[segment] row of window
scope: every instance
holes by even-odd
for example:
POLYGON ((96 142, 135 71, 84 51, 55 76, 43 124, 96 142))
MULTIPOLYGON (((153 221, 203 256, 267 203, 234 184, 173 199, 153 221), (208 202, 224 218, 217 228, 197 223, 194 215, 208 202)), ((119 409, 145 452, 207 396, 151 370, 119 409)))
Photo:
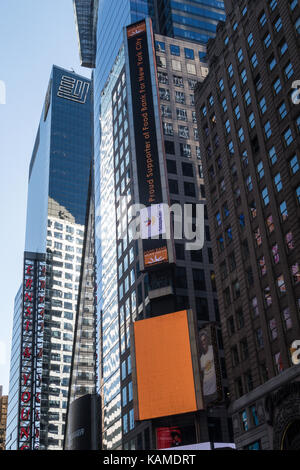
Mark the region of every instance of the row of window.
MULTIPOLYGON (((184 56, 186 59, 193 60, 195 59, 195 52, 193 49, 187 48, 183 48, 184 50, 184 56)), ((170 51, 171 55, 178 56, 182 55, 181 54, 181 50, 180 46, 172 44, 170 44, 170 51)), ((156 51, 159 52, 165 53, 166 51, 166 46, 164 42, 160 41, 156 41, 155 44, 156 51)), ((200 51, 198 52, 199 56, 199 60, 202 62, 206 60, 206 52, 204 51, 200 51)))
MULTIPOLYGON (((182 76, 174 75, 173 74, 172 82, 173 80, 173 85, 177 87, 184 88, 185 80, 182 76)), ((169 83, 169 76, 167 73, 158 71, 158 82, 161 84, 168 85, 169 83)), ((188 78, 186 81, 187 85, 190 90, 194 90, 195 86, 196 86, 197 80, 188 78)))

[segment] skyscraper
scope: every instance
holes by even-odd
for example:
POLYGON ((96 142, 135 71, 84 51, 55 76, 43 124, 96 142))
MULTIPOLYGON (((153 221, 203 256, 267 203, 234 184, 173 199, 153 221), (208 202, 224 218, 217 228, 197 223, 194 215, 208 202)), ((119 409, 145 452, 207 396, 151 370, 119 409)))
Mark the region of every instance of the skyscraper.
POLYGON ((22 285, 15 299, 15 307, 7 432, 7 449, 62 449, 73 343, 73 334, 82 257, 82 253, 92 156, 92 97, 90 80, 58 67, 53 67, 30 164, 29 173, 26 236, 22 285))
MULTIPOLYGON (((146 422, 134 425, 132 369, 129 326, 132 321, 191 307, 199 315, 198 328, 209 322, 218 322, 218 313, 216 297, 214 293, 214 276, 208 226, 205 227, 206 240, 204 252, 195 252, 190 256, 185 254, 184 243, 175 244, 178 257, 177 270, 173 280, 173 268, 165 275, 163 268, 160 276, 146 275, 140 271, 137 245, 127 232, 126 221, 120 225, 120 220, 126 212, 126 207, 121 204, 120 196, 126 194, 131 205, 137 201, 134 188, 137 184, 137 178, 132 169, 135 140, 133 125, 128 116, 128 108, 133 98, 127 84, 130 71, 128 52, 126 52, 122 26, 141 19, 148 15, 154 19, 154 30, 158 30, 159 5, 146 2, 131 3, 132 12, 124 1, 115 13, 120 16, 120 21, 110 15, 113 5, 109 2, 101 2, 98 15, 97 50, 96 69, 94 73, 95 110, 98 117, 100 112, 101 131, 98 126, 99 120, 95 117, 95 217, 97 273, 97 330, 101 331, 100 368, 101 390, 103 413, 103 448, 155 448, 157 444, 157 424, 146 422), (121 244, 112 234, 120 235, 124 229, 126 236, 121 244)), ((155 108, 158 130, 162 119, 164 136, 159 129, 160 147, 169 155, 164 177, 169 179, 165 192, 165 196, 180 204, 187 202, 195 204, 205 199, 197 132, 193 110, 193 88, 198 78, 207 76, 207 68, 203 60, 205 53, 205 45, 156 36, 157 57, 150 53, 152 81, 160 80, 159 89, 161 108, 155 108)), ((187 441, 208 440, 207 416, 202 414, 202 426, 187 418, 183 424, 187 441), (200 439, 200 427, 203 433, 200 439)), ((216 439, 228 440, 227 418, 224 407, 219 413, 212 410, 209 425, 215 425, 216 439)), ((161 432, 168 432, 171 428, 162 419, 160 428, 161 432)), ((179 426, 176 418, 172 426, 179 426)), ((219 333, 218 342, 221 346, 221 337, 219 333)), ((91 14, 95 15, 95 10, 91 8, 91 14)), ((219 1, 220 14, 222 7, 219 1)))
POLYGON ((300 395, 300 373, 297 352, 300 331, 299 312, 300 284, 299 245, 300 241, 299 222, 300 184, 299 160, 300 126, 299 95, 295 81, 300 77, 299 44, 299 2, 293 1, 260 0, 262 1, 226 2, 227 22, 218 28, 217 39, 208 43, 210 73, 206 81, 196 87, 196 108, 216 274, 216 280, 229 384, 235 442, 240 449, 299 449, 300 395))

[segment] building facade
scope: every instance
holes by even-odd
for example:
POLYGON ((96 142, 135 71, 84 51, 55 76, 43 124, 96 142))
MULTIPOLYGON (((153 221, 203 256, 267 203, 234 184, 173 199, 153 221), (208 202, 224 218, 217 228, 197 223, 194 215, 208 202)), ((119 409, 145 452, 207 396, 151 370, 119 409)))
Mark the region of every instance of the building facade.
POLYGON ((299 47, 299 4, 295 1, 280 2, 275 0, 225 2, 227 21, 218 27, 216 40, 209 42, 207 52, 210 70, 209 77, 195 88, 196 108, 216 275, 216 282, 222 327, 234 430, 235 441, 240 449, 276 449, 299 448, 299 361, 294 354, 300 334, 299 303, 300 289, 299 258, 299 196, 300 192, 299 153, 300 107, 296 98, 294 81, 300 76, 299 47))
MULTIPOLYGON (((205 44, 215 33, 217 22, 225 18, 223 2, 206 1, 192 6, 188 3, 136 1, 115 5, 110 2, 101 2, 97 12, 92 7, 90 12, 98 22, 95 55, 96 67, 93 73, 94 83, 94 138, 95 240, 97 295, 97 332, 100 331, 100 383, 103 412, 102 428, 104 448, 156 448, 155 431, 148 423, 139 424, 138 430, 134 430, 129 325, 131 321, 152 316, 155 299, 149 297, 151 280, 140 271, 136 244, 128 238, 120 244, 117 240, 125 225, 119 221, 123 207, 117 202, 124 193, 132 204, 135 200, 131 150, 134 145, 133 129, 128 120, 128 108, 126 68, 128 64, 128 55, 124 49, 123 27, 150 16, 155 33, 162 31, 175 38, 172 44, 167 38, 156 38, 157 57, 151 59, 157 66, 157 74, 152 72, 152 80, 159 80, 159 95, 160 105, 157 117, 163 127, 161 143, 167 154, 167 189, 168 196, 176 204, 204 202, 205 196, 193 100, 194 86, 199 77, 204 78, 208 71, 205 59, 206 51, 205 44), (112 8, 116 13, 112 19, 111 13, 112 8), (185 44, 182 38, 191 40, 185 44)), ((218 323, 218 307, 215 292, 213 263, 208 225, 205 224, 206 243, 203 252, 185 252, 183 243, 176 243, 177 269, 169 277, 176 276, 176 287, 168 299, 173 302, 165 309, 165 313, 171 308, 192 308, 199 315, 198 322, 199 327, 210 321, 218 323)), ((228 440, 227 421, 225 410, 218 413, 212 412, 211 421, 219 422, 215 427, 228 440), (220 415, 223 425, 219 425, 220 415)), ((78 30, 83 29, 94 22, 79 21, 77 16, 78 30)), ((222 371, 225 379, 224 358, 221 354, 222 371)), ((218 344, 222 347, 220 331, 218 344)), ((203 427, 207 430, 207 422, 203 427)))
POLYGON ((62 449, 73 346, 73 339, 86 217, 90 169, 92 158, 92 97, 90 80, 55 66, 52 71, 29 169, 28 196, 23 281, 15 301, 15 308, 7 433, 7 449, 62 449))
POLYGON ((2 395, 2 385, 0 388, 0 451, 5 450, 6 436, 6 432, 7 412, 8 400, 8 396, 6 396, 2 395))

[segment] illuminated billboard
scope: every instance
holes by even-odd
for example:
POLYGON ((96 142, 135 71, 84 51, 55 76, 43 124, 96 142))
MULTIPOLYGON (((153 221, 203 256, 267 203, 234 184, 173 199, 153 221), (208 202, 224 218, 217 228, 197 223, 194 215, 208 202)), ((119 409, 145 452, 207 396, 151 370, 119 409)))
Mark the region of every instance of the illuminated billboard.
POLYGON ((141 244, 143 253, 141 257, 141 270, 158 265, 167 264, 173 261, 173 250, 171 242, 163 237, 165 231, 164 213, 161 206, 162 202, 168 204, 166 187, 165 160, 164 150, 161 137, 161 124, 158 111, 157 92, 153 93, 153 87, 157 89, 156 74, 156 67, 154 57, 153 36, 150 26, 148 30, 147 23, 143 21, 127 27, 127 44, 129 72, 129 81, 131 85, 131 101, 129 98, 130 116, 134 132, 134 143, 132 147, 135 151, 135 170, 140 204, 144 206, 140 213, 141 233, 141 244))
POLYGON ((222 399, 222 394, 221 373, 219 364, 219 360, 215 326, 212 323, 199 331, 200 357, 200 362, 203 396, 205 405, 218 401, 222 399))
POLYGON ((144 420, 192 412, 203 409, 199 360, 196 337, 197 327, 195 317, 190 309, 134 322, 131 331, 132 339, 131 343, 133 363, 134 404, 135 420, 144 420))
POLYGON ((18 450, 23 450, 28 449, 33 450, 39 448, 40 434, 41 385, 43 354, 43 338, 44 322, 45 300, 46 266, 43 255, 29 253, 25 253, 24 267, 23 286, 22 330, 21 337, 20 387, 18 426, 18 450))

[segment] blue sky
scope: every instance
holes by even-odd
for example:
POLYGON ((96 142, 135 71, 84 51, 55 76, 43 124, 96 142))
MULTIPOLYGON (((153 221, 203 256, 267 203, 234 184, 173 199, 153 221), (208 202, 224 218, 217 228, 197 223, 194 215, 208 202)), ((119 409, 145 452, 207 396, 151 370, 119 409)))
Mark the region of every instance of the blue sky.
POLYGON ((0 104, 0 218, 1 222, 0 239, 0 281, 1 291, 0 314, 0 384, 4 385, 3 393, 8 394, 10 352, 14 298, 21 282, 25 232, 28 172, 29 164, 51 70, 53 64, 69 69, 73 68, 75 72, 90 77, 90 71, 79 66, 78 44, 74 19, 72 0, 0 0, 0 80, 6 84, 6 104, 0 104))

